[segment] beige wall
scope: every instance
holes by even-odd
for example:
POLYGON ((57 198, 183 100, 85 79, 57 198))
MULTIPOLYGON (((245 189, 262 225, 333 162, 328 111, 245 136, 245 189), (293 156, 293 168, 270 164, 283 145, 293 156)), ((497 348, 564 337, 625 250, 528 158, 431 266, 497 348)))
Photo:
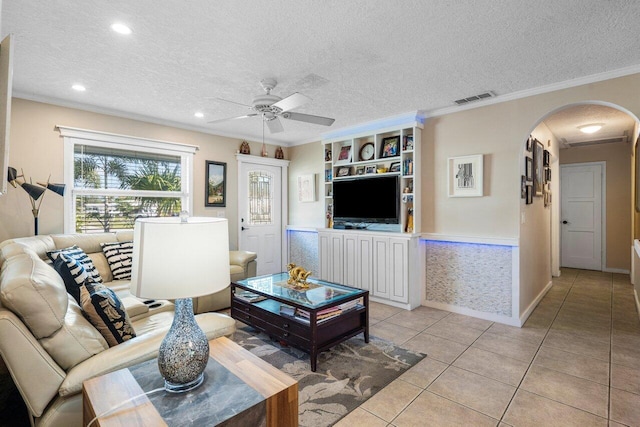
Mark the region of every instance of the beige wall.
POLYGON ((632 173, 631 168, 632 152, 631 144, 609 144, 598 146, 576 147, 560 150, 560 164, 580 163, 602 161, 606 162, 606 268, 615 269, 630 270, 631 266, 630 250, 632 243, 632 211, 626 207, 631 206, 632 173))
POLYGON ((319 228, 324 227, 325 222, 324 209, 325 203, 324 166, 322 159, 324 155, 323 146, 320 142, 315 142, 289 148, 289 152, 291 161, 289 171, 289 224, 293 226, 310 227, 314 227, 319 228), (298 176, 307 174, 316 174, 316 202, 298 202, 298 176))
MULTIPOLYGON (((63 182, 63 141, 55 126, 60 125, 195 145, 201 147, 194 157, 194 194, 193 203, 195 216, 217 216, 220 211, 229 221, 231 249, 237 248, 237 165, 235 154, 240 145, 241 140, 101 114, 14 98, 12 104, 11 137, 9 164, 19 170, 23 169, 26 176, 32 177, 33 181, 46 181, 50 173, 52 182, 63 182), (227 195, 226 208, 204 207, 205 160, 227 162, 227 195)), ((10 187, 6 195, 0 197, 0 241, 13 237, 33 235, 33 218, 28 196, 23 190, 10 187)), ((63 232, 63 198, 47 191, 41 208, 39 230, 43 234, 63 232)), ((252 154, 260 154, 260 142, 250 142, 252 154)), ((267 145, 270 157, 274 156, 275 146, 267 145)), ((288 158, 288 150, 284 148, 285 158, 288 158)))

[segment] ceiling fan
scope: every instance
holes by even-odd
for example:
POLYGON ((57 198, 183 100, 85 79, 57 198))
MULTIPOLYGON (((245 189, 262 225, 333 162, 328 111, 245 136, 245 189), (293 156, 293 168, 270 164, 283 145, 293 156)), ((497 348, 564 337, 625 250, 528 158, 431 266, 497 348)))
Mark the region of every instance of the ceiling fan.
POLYGON ((256 96, 250 105, 248 105, 220 98, 214 98, 215 100, 241 105, 248 108, 254 112, 244 115, 211 121, 207 122, 213 124, 232 120, 258 116, 262 116, 264 122, 272 133, 282 132, 284 129, 279 117, 286 119, 327 126, 332 125, 336 119, 313 115, 291 112, 290 110, 297 108, 311 101, 311 98, 297 92, 285 98, 281 98, 270 93, 277 84, 276 79, 272 78, 262 79, 260 83, 266 93, 256 96))

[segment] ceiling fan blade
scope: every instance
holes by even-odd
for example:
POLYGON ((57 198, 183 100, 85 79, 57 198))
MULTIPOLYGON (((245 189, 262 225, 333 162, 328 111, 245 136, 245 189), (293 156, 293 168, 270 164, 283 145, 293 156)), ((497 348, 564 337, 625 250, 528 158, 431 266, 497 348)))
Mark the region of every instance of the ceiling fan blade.
POLYGON ((331 118, 305 114, 293 112, 287 112, 280 115, 286 119, 299 121, 321 125, 330 126, 334 123, 335 119, 331 118))
POLYGON ((250 114, 239 116, 221 119, 210 121, 209 121, 206 123, 212 124, 219 123, 231 120, 241 119, 251 117, 257 116, 259 114, 255 113, 254 114, 250 114))
POLYGON ((282 112, 285 112, 303 105, 309 102, 311 102, 311 98, 297 92, 273 104, 272 107, 276 107, 282 110, 282 112))
POLYGON ((221 98, 215 97, 211 98, 207 98, 209 99, 213 99, 213 100, 225 102, 234 104, 242 106, 248 108, 254 108, 250 105, 249 105, 233 101, 221 98))
POLYGON ((271 120, 265 121, 270 131, 270 133, 277 133, 285 131, 280 120, 277 117, 271 120))

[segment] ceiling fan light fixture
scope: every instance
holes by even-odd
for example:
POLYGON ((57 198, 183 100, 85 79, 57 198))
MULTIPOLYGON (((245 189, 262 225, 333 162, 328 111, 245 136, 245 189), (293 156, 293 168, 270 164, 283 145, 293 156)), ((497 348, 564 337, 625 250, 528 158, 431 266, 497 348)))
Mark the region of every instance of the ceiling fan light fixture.
POLYGON ((115 32, 124 35, 129 35, 132 33, 132 29, 126 25, 122 23, 116 22, 111 25, 111 29, 115 32))
POLYGON ((578 126, 578 129, 582 132, 587 134, 591 134, 596 132, 600 130, 603 126, 605 124, 599 123, 593 123, 595 124, 590 124, 578 126))

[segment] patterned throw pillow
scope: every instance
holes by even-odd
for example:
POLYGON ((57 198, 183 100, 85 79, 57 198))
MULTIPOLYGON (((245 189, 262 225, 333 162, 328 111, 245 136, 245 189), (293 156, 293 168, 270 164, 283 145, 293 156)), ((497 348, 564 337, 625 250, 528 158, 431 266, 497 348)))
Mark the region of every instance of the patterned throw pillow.
POLYGON ((121 301, 113 290, 88 278, 80 289, 80 294, 81 306, 85 315, 93 326, 101 333, 109 345, 111 347, 135 337, 136 335, 129 318, 121 301))
POLYGON ((130 279, 131 277, 133 242, 131 241, 124 241, 126 242, 104 243, 100 243, 101 246, 110 268, 114 279, 119 280, 130 279))
POLYGON ((80 288, 88 277, 88 276, 82 264, 77 260, 68 256, 63 253, 58 254, 58 255, 53 263, 53 267, 63 279, 67 292, 72 295, 75 300, 80 304, 80 288))
POLYGON ((94 282, 102 283, 103 281, 98 271, 95 267, 92 261, 86 254, 82 249, 75 245, 74 246, 62 249, 47 252, 47 254, 51 260, 55 262, 55 261, 61 253, 80 262, 86 272, 88 276, 92 278, 94 282))

